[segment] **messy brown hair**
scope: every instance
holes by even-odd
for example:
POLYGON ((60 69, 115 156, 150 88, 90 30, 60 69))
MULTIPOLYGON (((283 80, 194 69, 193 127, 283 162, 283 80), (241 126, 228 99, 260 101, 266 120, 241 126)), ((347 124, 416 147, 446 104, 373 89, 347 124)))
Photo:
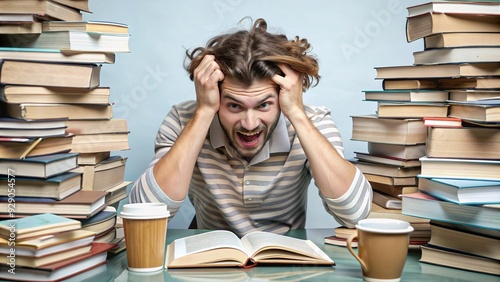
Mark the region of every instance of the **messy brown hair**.
POLYGON ((271 78, 275 74, 283 74, 277 64, 286 64, 303 75, 303 89, 304 91, 315 85, 319 82, 320 77, 318 73, 319 69, 317 60, 314 55, 309 54, 311 50, 311 46, 305 38, 300 39, 297 35, 293 40, 289 40, 284 34, 274 34, 267 32, 267 22, 263 19, 257 19, 250 31, 244 30, 240 30, 233 33, 229 33, 216 36, 209 40, 206 46, 193 49, 192 51, 186 50, 186 62, 189 62, 184 66, 190 75, 190 79, 193 80, 193 73, 202 60, 205 55, 214 55, 216 61, 219 65, 224 75, 231 77, 246 85, 251 85, 254 81, 258 80, 271 78))

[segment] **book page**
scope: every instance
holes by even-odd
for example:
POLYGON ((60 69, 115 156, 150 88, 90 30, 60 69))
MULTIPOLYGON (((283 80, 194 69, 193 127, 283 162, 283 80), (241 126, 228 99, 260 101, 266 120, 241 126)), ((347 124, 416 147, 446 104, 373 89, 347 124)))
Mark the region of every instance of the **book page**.
POLYGON ((183 256, 191 254, 203 252, 209 250, 228 247, 237 249, 241 250, 246 253, 242 244, 239 238, 233 233, 229 231, 222 230, 218 230, 186 237, 175 240, 175 252, 174 256, 177 258, 183 256))
POLYGON ((258 255, 263 255, 262 258, 272 258, 273 254, 279 253, 279 258, 287 258, 296 260, 312 258, 316 259, 325 260, 331 262, 332 260, 320 249, 312 241, 294 238, 267 232, 252 232, 252 233, 245 235, 241 240, 243 244, 248 251, 254 257, 258 255), (272 250, 264 254, 262 253, 267 250, 272 250))

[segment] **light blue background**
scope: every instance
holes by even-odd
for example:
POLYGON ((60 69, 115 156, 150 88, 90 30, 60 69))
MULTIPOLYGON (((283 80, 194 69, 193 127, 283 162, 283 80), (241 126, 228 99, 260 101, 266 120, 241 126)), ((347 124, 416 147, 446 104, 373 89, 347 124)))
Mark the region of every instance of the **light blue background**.
MULTIPOLYGON (((350 141, 352 128, 351 115, 375 113, 376 103, 363 101, 363 90, 381 90, 381 81, 373 79, 376 74, 374 67, 398 65, 410 65, 414 62, 412 52, 424 49, 422 40, 407 43, 405 35, 406 7, 422 3, 425 1, 372 0, 340 1, 314 0, 307 1, 287 0, 214 0, 156 1, 91 0, 89 4, 92 14, 84 13, 84 20, 112 21, 128 24, 131 36, 130 41, 131 53, 118 53, 115 64, 102 66, 101 86, 111 86, 111 99, 114 104, 114 118, 127 118, 131 133, 129 139, 131 150, 114 152, 128 158, 125 179, 133 182, 143 172, 153 157, 153 142, 159 126, 172 105, 182 101, 195 99, 194 87, 183 67, 185 50, 204 45, 208 39, 225 31, 235 28, 240 20, 248 16, 254 19, 262 17, 268 22, 268 30, 283 33, 292 38, 297 35, 307 38, 313 47, 313 53, 319 58, 321 80, 319 84, 305 93, 304 100, 308 104, 324 105, 330 108, 344 140, 346 158, 353 158, 353 151, 366 151, 366 142, 350 141)), ((339 226, 324 210, 315 186, 310 184, 306 227, 314 228, 339 226)), ((194 213, 191 204, 186 202, 176 216, 169 224, 169 228, 186 228, 194 213)), ((248 28, 247 21, 242 24, 248 28)))

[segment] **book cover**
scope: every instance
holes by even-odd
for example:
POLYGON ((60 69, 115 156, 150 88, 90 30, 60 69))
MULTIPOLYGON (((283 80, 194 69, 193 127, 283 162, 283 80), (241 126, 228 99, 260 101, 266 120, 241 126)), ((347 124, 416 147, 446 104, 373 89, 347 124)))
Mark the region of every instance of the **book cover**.
POLYGON ((425 126, 441 127, 462 127, 462 120, 463 119, 446 116, 448 117, 432 117, 426 116, 422 118, 425 126))
POLYGON ((34 48, 44 49, 44 48, 78 52, 101 52, 124 53, 130 52, 129 43, 130 35, 127 33, 89 32, 81 30, 63 30, 43 31, 43 25, 42 28, 42 32, 36 36, 22 36, 23 40, 19 40, 19 35, 13 34, 6 35, 6 40, 0 41, 4 46, 10 46, 10 42, 20 43, 16 45, 11 47, 34 48))
POLYGON ((447 101, 449 97, 448 92, 440 90, 417 90, 411 89, 413 90, 367 90, 363 91, 365 95, 365 101, 379 101, 402 102, 443 102, 447 101))
POLYGON ((443 103, 438 103, 410 102, 389 102, 386 101, 382 102, 377 102, 377 116, 380 118, 416 118, 420 119, 427 116, 440 117, 447 117, 448 111, 448 105, 443 103))
POLYGON ((437 13, 425 13, 423 14, 407 18, 406 25, 406 36, 408 43, 434 34, 442 33, 465 32, 500 32, 499 20, 497 16, 493 15, 467 14, 463 14, 459 15, 455 14, 437 13))
MULTIPOLYGON (((105 105, 109 105, 110 87, 97 87, 92 89, 82 88, 58 87, 25 86, 23 85, 6 85, 0 88, 0 99, 7 103, 14 104, 31 104, 35 103, 40 104, 84 104, 105 105)), ((37 120, 29 120, 29 122, 34 122, 37 120)), ((51 118, 50 120, 55 120, 51 118)))
POLYGON ((33 138, 19 137, 0 137, 0 159, 22 159, 29 157, 39 156, 53 154, 65 153, 70 152, 73 135, 69 134, 63 136, 57 136, 33 138))
POLYGON ((167 252, 165 262, 167 268, 218 267, 251 267, 260 264, 297 264, 334 265, 336 264, 319 248, 312 241, 289 237, 268 232, 263 232, 259 231, 250 233, 240 239, 233 232, 222 230, 217 230, 181 238, 175 240, 167 246, 167 252), (200 250, 199 244, 200 240, 207 242, 200 250), (266 250, 266 254, 260 255, 261 250, 266 250), (289 256, 283 256, 282 252, 287 252, 289 256))
POLYGON ((421 176, 429 178, 435 177, 438 178, 454 178, 471 179, 494 180, 500 180, 500 161, 498 160, 475 159, 469 158, 451 158, 423 157, 420 158, 421 166, 421 176))
POLYGON ((495 15, 500 15, 500 4, 492 2, 478 2, 456 1, 433 1, 407 7, 408 17, 411 17, 427 13, 434 13, 457 14, 472 14, 495 15))
MULTIPOLYGON (((46 265, 42 267, 36 268, 22 267, 16 268, 15 275, 15 278, 26 281, 60 281, 72 277, 96 267, 102 264, 106 263, 107 255, 107 251, 114 247, 114 244, 104 243, 95 243, 94 241, 90 252, 81 256, 55 263, 46 265)), ((6 266, 0 266, 0 278, 9 280, 13 278, 14 275, 8 272, 10 268, 6 266)))
POLYGON ((500 132, 497 128, 477 127, 447 128, 433 127, 428 127, 426 155, 432 158, 459 158, 482 159, 489 159, 493 160, 500 159, 500 132))
POLYGON ((77 220, 64 217, 49 213, 44 213, 17 219, 4 220, 0 221, 0 236, 7 239, 10 238, 10 234, 15 234, 15 238, 19 240, 32 237, 52 234, 58 232, 73 230, 81 228, 81 223, 77 220))
MULTIPOLYGON (((16 197, 46 197, 60 200, 82 189, 81 184, 82 177, 81 173, 68 172, 44 179, 29 177, 15 177, 15 193, 16 197)), ((0 176, 0 185, 4 185, 8 188, 9 180, 9 176, 0 176)), ((0 196, 9 196, 8 190, 0 190, 0 196)))
MULTIPOLYGON (((50 212, 59 215, 71 218, 87 218, 95 214, 105 208, 105 197, 108 192, 100 191, 87 191, 81 190, 62 200, 57 200, 46 198, 20 197, 16 198, 16 212, 14 216, 18 217, 40 213, 46 213, 50 212)), ((0 197, 0 205, 1 211, 7 211, 8 209, 8 197, 0 197)), ((9 215, 3 212, 2 212, 3 215, 9 215)))
POLYGON ((382 207, 389 209, 401 209, 402 205, 402 203, 401 199, 376 191, 373 191, 373 197, 372 202, 382 207))
POLYGON ((422 254, 420 262, 428 263, 461 269, 469 271, 473 271, 495 275, 500 275, 500 269, 498 260, 491 259, 479 256, 469 254, 453 250, 430 245, 426 245, 421 247, 422 254))
POLYGON ((409 65, 393 66, 375 67, 376 73, 376 79, 397 79, 430 78, 447 78, 464 77, 495 76, 500 75, 500 62, 493 63, 474 63, 450 64, 428 65, 409 65))
POLYGON ((79 219, 82 225, 82 229, 85 230, 95 232, 96 234, 100 234, 116 225, 117 221, 117 216, 116 209, 111 206, 107 206, 107 207, 93 216, 89 218, 85 219, 79 219))
POLYGON ((418 184, 419 190, 440 199, 459 204, 475 205, 482 204, 500 204, 500 181, 475 180, 473 179, 458 179, 436 178, 425 178, 420 176, 418 184))
MULTIPOLYGON (((91 64, 89 63, 102 64, 115 64, 115 53, 109 52, 76 52, 72 53, 64 52, 58 49, 27 48, 15 47, 0 47, 0 58, 15 60, 22 60, 44 62, 73 63, 84 63, 91 64)), ((40 23, 40 33, 42 27, 40 23)))
MULTIPOLYGON (((48 255, 57 253, 65 250, 89 245, 94 241, 95 233, 79 229, 70 231, 60 232, 44 236, 17 240, 15 246, 16 256, 31 257, 42 257, 48 255)), ((8 240, 0 238, 0 253, 9 255, 11 247, 8 240)))
POLYGON ((89 32, 114 33, 129 34, 129 29, 127 24, 107 21, 44 21, 42 24, 42 31, 66 31, 77 30, 89 32))
POLYGON ((71 8, 65 5, 58 3, 63 0, 51 1, 47 0, 25 1, 24 5, 19 5, 18 0, 2 0, 0 3, 0 9, 3 13, 24 14, 32 14, 37 15, 43 19, 55 19, 59 20, 76 21, 82 21, 82 15, 80 11, 71 8))
POLYGON ((98 87, 100 82, 100 74, 101 66, 94 64, 73 64, 55 63, 28 61, 0 60, 0 82, 6 84, 12 84, 57 87, 69 87, 92 88, 98 87))
POLYGON ((499 238, 492 237, 475 233, 464 231, 450 226, 443 226, 433 222, 431 225, 431 232, 432 236, 428 244, 432 245, 471 254, 493 259, 500 261, 500 244, 498 244, 499 238))
POLYGON ((0 158, 0 171, 8 172, 9 168, 16 177, 27 177, 48 178, 71 170, 77 167, 77 161, 78 153, 59 153, 57 154, 53 154, 40 156, 28 157, 23 159, 5 158, 0 158))
POLYGON ((405 119, 383 118, 379 118, 374 115, 362 115, 360 116, 351 116, 352 120, 352 140, 363 141, 378 143, 406 145, 425 144, 427 134, 426 129, 421 119, 405 119), (387 136, 391 136, 391 138, 387 138, 387 136))
POLYGON ((446 222, 496 230, 500 230, 500 205, 496 204, 482 205, 463 205, 441 200, 430 195, 425 194, 420 192, 402 195, 402 213, 408 215, 446 222))

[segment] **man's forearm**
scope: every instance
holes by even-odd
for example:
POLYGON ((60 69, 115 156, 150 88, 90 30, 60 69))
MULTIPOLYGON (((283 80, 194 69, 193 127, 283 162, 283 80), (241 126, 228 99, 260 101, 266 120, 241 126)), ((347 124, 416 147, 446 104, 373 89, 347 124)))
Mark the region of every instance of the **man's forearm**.
POLYGON ((308 159, 313 176, 316 183, 322 194, 326 197, 334 199, 339 197, 346 193, 350 186, 354 178, 357 169, 349 162, 342 157, 323 134, 318 130, 305 114, 295 115, 290 119, 296 131, 304 151, 308 159))
POLYGON ((197 158, 207 134, 210 125, 214 116, 210 114, 196 111, 192 118, 187 124, 172 147, 167 154, 162 157, 155 165, 153 169, 153 173, 156 181, 167 196, 173 200, 182 200, 186 197, 194 168, 197 158))

